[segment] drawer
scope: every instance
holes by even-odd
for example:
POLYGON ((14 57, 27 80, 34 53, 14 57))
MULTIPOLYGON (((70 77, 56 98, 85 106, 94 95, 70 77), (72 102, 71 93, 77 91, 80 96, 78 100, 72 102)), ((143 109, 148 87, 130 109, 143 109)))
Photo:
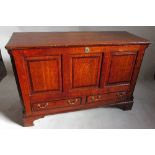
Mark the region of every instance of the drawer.
POLYGON ((105 101, 118 100, 122 100, 127 97, 127 93, 125 92, 118 92, 116 93, 111 93, 99 95, 95 95, 89 96, 87 98, 87 103, 91 103, 101 101, 105 101))
POLYGON ((47 110, 51 109, 60 108, 71 106, 76 106, 81 104, 81 98, 76 98, 74 99, 59 100, 57 100, 48 102, 36 103, 32 105, 32 110, 35 111, 40 111, 47 110))

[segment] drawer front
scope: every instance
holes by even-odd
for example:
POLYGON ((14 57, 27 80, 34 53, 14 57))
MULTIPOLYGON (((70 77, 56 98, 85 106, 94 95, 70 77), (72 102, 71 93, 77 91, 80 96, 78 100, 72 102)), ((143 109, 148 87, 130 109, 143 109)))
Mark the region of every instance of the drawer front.
POLYGON ((40 111, 53 109, 57 108, 61 108, 71 106, 76 106, 81 104, 81 98, 77 98, 73 99, 61 100, 57 100, 49 102, 36 103, 32 105, 32 110, 35 111, 40 111))
POLYGON ((127 97, 127 93, 125 92, 120 92, 116 93, 111 93, 99 95, 95 95, 89 96, 87 98, 87 103, 92 103, 100 101, 105 101, 118 100, 122 100, 126 98, 127 97))

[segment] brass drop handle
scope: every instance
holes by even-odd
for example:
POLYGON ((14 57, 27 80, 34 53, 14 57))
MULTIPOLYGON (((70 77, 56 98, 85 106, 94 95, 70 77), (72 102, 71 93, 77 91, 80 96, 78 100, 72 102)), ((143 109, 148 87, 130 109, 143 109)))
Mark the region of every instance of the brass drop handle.
POLYGON ((89 53, 90 51, 89 47, 85 47, 85 53, 89 53))
POLYGON ((126 93, 118 93, 117 96, 121 98, 123 98, 125 94, 126 93))
POLYGON ((48 103, 44 103, 46 104, 38 104, 38 107, 41 109, 45 109, 48 105, 48 103))
POLYGON ((97 100, 101 99, 101 95, 98 95, 96 99, 97 100))
POLYGON ((78 99, 74 99, 76 100, 68 100, 68 102, 70 105, 74 105, 75 104, 78 102, 78 99))
POLYGON ((97 101, 101 99, 101 95, 98 95, 95 99, 95 96, 93 96, 91 97, 92 101, 97 101))
POLYGON ((123 94, 119 93, 118 92, 117 97, 122 97, 122 95, 123 94))
POLYGON ((91 99, 94 103, 95 100, 95 97, 93 96, 92 95, 91 99))

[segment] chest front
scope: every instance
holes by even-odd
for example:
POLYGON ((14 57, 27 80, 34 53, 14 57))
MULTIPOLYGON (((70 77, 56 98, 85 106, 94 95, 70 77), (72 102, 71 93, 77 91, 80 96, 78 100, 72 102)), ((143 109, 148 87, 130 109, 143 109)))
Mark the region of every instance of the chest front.
POLYGON ((98 46, 94 45, 88 46, 81 46, 73 47, 75 46, 63 47, 52 47, 44 48, 40 47, 20 49, 13 49, 11 54, 12 62, 19 90, 25 111, 24 120, 25 125, 32 125, 34 119, 50 114, 90 108, 101 106, 117 106, 122 108, 125 110, 131 109, 133 102, 133 93, 140 68, 145 49, 148 46, 139 44, 131 45, 126 44, 122 45, 102 45, 98 46))

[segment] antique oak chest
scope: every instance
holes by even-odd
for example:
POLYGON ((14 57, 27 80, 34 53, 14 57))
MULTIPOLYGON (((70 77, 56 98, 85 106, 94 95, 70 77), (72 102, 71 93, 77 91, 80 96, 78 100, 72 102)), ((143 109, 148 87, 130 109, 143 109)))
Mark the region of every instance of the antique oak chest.
POLYGON ((14 72, 19 92, 24 109, 23 121, 25 126, 29 126, 33 125, 33 121, 46 115, 65 112, 98 107, 101 106, 115 106, 125 110, 131 110, 133 103, 133 93, 136 82, 142 61, 145 50, 149 44, 148 40, 141 38, 124 31, 118 32, 114 32, 39 32, 14 33, 6 47, 11 57, 14 72))

